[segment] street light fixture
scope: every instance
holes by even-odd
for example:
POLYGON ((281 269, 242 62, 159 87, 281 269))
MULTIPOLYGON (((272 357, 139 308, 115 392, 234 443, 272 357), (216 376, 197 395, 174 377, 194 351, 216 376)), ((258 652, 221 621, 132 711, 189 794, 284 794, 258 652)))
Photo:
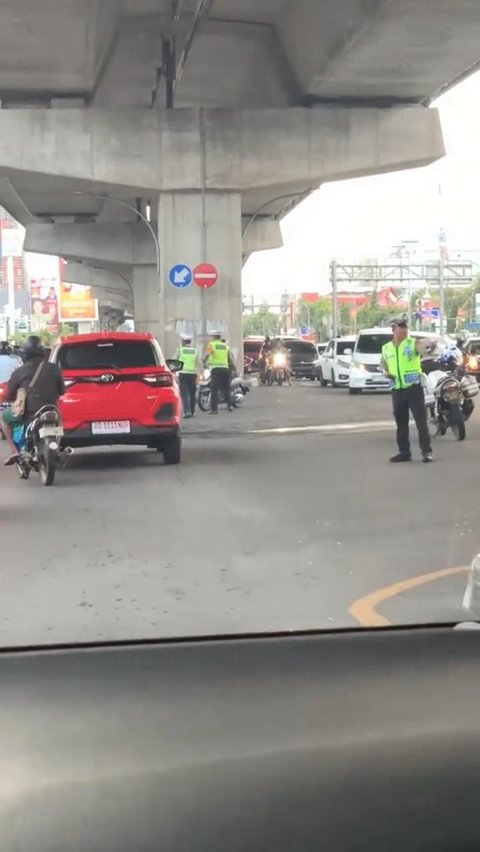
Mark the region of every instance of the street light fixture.
POLYGON ((161 293, 161 282, 160 247, 157 235, 148 218, 139 210, 133 205, 121 199, 107 195, 87 192, 79 190, 75 190, 73 194, 77 196, 89 197, 111 202, 115 203, 128 209, 138 216, 149 230, 155 246, 156 256, 156 267, 158 283, 158 292, 161 293))

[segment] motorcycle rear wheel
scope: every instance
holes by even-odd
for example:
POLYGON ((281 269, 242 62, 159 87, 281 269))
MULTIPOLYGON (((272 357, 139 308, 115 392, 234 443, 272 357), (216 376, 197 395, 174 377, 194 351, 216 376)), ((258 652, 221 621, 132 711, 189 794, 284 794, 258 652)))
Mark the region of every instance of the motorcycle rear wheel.
POLYGON ((206 412, 210 411, 211 405, 211 394, 209 390, 205 391, 201 391, 198 396, 198 405, 202 412, 206 412))
POLYGON ((38 468, 42 485, 46 486, 50 486, 54 483, 57 451, 50 448, 46 441, 42 440, 39 446, 38 453, 38 468))
POLYGON ((465 422, 460 407, 457 405, 451 405, 449 412, 449 423, 452 433, 457 441, 461 441, 465 440, 466 434, 465 422))

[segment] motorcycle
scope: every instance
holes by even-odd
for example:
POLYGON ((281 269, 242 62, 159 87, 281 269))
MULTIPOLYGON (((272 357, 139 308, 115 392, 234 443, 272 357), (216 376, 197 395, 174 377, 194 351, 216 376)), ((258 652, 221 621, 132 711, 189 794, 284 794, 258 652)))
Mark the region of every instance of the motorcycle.
POLYGON ((280 387, 285 382, 290 382, 290 375, 288 367, 288 360, 287 355, 283 352, 274 352, 268 360, 266 373, 267 383, 271 386, 276 382, 280 387))
POLYGON ((64 433, 59 411, 54 405, 45 405, 37 411, 32 420, 26 425, 20 425, 14 428, 13 439, 17 447, 19 455, 17 463, 17 468, 21 479, 28 480, 32 470, 39 473, 41 481, 44 486, 53 485, 57 463, 62 462, 64 457, 73 454, 73 449, 68 447, 61 451, 61 440, 64 433))
MULTIPOLYGON (((200 379, 197 395, 197 399, 199 407, 203 412, 208 412, 211 408, 211 371, 206 369, 201 380, 200 379)), ((231 382, 231 397, 234 408, 238 408, 243 402, 246 395, 250 390, 249 386, 242 377, 235 377, 231 382)), ((219 404, 228 404, 228 401, 222 394, 219 399, 219 404)))
POLYGON ((466 429, 465 424, 473 413, 474 407, 473 399, 479 392, 477 381, 473 377, 466 374, 463 368, 461 355, 450 350, 443 355, 426 370, 423 379, 426 406, 429 411, 434 435, 445 435, 449 427, 457 441, 463 441, 466 436, 466 429))

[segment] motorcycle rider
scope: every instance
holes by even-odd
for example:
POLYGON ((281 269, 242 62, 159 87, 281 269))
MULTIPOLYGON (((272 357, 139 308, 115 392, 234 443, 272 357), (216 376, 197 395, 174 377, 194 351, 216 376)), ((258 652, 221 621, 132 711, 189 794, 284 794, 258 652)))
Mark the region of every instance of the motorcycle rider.
POLYGON ((394 384, 392 392, 394 416, 397 428, 397 443, 399 452, 389 460, 394 463, 412 461, 409 435, 409 411, 413 416, 417 427, 423 462, 432 462, 432 450, 427 418, 424 395, 421 379, 422 368, 421 355, 425 353, 428 344, 409 336, 407 319, 403 316, 392 321, 393 340, 383 345, 381 366, 386 374, 391 378, 394 384))
POLYGON ((179 383, 184 415, 187 420, 195 415, 196 404, 197 382, 199 367, 199 353, 197 348, 192 345, 192 337, 184 335, 181 339, 182 343, 177 350, 176 359, 183 362, 183 367, 179 374, 179 383))
POLYGON ((268 367, 268 362, 272 352, 273 346, 273 342, 270 337, 267 335, 261 347, 259 355, 260 375, 260 380, 265 383, 266 379, 268 367))
POLYGON ((7 387, 6 402, 13 402, 20 388, 24 388, 27 393, 24 416, 20 418, 15 417, 10 407, 2 412, 2 428, 10 451, 10 455, 5 462, 5 466, 13 465, 18 460, 18 452, 12 437, 14 427, 23 423, 28 423, 40 408, 45 405, 56 405, 60 396, 65 392, 65 387, 59 367, 55 364, 45 362, 44 351, 39 336, 32 335, 27 340, 24 346, 25 363, 17 367, 10 377, 7 387), (36 376, 35 383, 31 384, 36 376))
POLYGON ((211 409, 210 414, 214 415, 218 413, 219 392, 223 392, 224 397, 228 404, 228 410, 233 411, 231 395, 231 370, 232 358, 229 345, 223 340, 221 332, 215 331, 211 333, 211 339, 208 345, 204 365, 211 370, 211 409))

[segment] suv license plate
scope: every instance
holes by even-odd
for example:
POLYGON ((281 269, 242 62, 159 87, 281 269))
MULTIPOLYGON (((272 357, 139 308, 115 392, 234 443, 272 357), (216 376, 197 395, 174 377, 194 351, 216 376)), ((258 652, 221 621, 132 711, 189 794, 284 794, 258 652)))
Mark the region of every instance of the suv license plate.
POLYGON ((130 421, 108 421, 92 422, 92 434, 96 435, 109 434, 128 434, 131 430, 130 421))

